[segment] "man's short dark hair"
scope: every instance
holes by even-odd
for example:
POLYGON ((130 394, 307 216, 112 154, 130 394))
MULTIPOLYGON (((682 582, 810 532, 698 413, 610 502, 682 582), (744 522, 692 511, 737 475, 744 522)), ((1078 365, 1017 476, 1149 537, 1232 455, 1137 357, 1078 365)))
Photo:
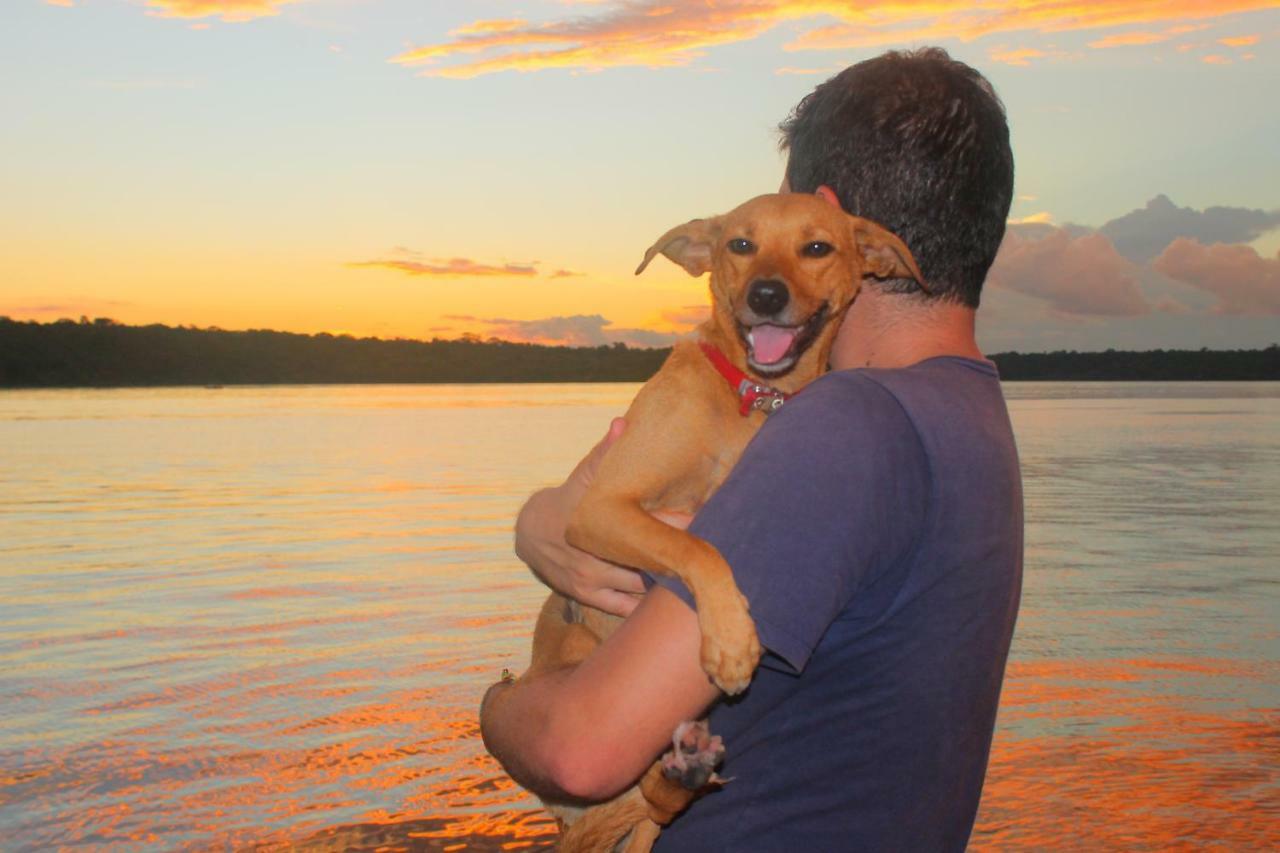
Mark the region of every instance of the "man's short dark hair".
MULTIPOLYGON (((955 60, 939 47, 910 52, 890 52, 847 68, 805 97, 781 126, 783 148, 789 150, 787 178, 793 192, 812 192, 822 185, 831 186, 846 211, 875 221, 902 237, 912 251, 934 296, 977 308, 983 282, 1003 237, 1013 189, 1013 160, 1004 107, 986 79, 970 66, 955 60)), ((887 284, 893 292, 915 289, 912 282, 887 284)))

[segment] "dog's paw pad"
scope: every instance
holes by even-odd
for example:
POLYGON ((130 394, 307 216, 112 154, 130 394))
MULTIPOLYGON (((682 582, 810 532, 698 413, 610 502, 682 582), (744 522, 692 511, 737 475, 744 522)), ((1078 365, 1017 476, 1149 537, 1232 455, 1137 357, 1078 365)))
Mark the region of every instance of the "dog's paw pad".
POLYGON ((711 734, 706 721, 682 722, 672 735, 673 749, 664 754, 661 759, 663 774, 669 779, 692 791, 698 790, 713 782, 723 782, 715 773, 715 768, 723 759, 725 750, 721 738, 711 734))

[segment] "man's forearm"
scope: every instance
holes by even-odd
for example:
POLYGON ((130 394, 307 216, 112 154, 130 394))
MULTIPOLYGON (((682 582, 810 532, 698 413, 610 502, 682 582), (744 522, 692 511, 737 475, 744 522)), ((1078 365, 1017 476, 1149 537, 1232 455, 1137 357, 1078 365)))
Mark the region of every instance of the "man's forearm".
POLYGON ((492 687, 481 707, 481 730, 486 746, 516 781, 548 799, 606 800, 633 784, 668 745, 678 723, 700 717, 720 694, 699 664, 700 634, 696 615, 679 597, 657 586, 613 635, 582 663, 525 675, 515 683, 492 687))
POLYGON ((563 768, 557 761, 555 718, 556 700, 573 668, 567 667, 515 681, 502 680, 488 689, 481 706, 480 721, 483 740, 488 750, 516 782, 542 797, 555 800, 575 799, 563 789, 563 768))

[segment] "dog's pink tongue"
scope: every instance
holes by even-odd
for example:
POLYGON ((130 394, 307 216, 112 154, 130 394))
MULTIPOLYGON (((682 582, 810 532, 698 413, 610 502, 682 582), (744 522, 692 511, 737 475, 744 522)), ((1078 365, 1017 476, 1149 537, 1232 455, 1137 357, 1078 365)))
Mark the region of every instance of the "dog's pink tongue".
POLYGON ((797 333, 795 329, 766 324, 762 324, 754 327, 751 331, 751 337, 754 360, 760 364, 772 364, 781 360, 791 347, 797 333))

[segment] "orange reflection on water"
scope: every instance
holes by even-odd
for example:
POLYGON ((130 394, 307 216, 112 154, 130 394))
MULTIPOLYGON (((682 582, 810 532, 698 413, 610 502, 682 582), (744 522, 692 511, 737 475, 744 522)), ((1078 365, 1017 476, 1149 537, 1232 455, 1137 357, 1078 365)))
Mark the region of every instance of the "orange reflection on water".
MULTIPOLYGON (((1217 846, 1227 849, 1265 849, 1280 836, 1280 805, 1274 768, 1280 765, 1280 731, 1275 710, 1251 710, 1217 713, 1204 709, 1202 700, 1179 696, 1180 681, 1195 677, 1274 677, 1275 665, 1226 659, 1136 659, 1092 661, 1045 661, 1011 664, 1006 684, 1001 725, 991 759, 982 806, 971 844, 973 850, 1091 849, 1104 850, 1173 850, 1217 846)), ((405 814, 378 813, 361 823, 323 830, 294 844, 306 850, 493 850, 552 846, 555 836, 554 822, 542 811, 519 807, 524 796, 487 755, 477 752, 452 764, 448 772, 405 800, 405 814)), ((435 719, 437 748, 478 737, 473 716, 435 719)), ((393 773, 385 784, 397 784, 393 773)))
POLYGON ((435 817, 379 823, 374 822, 328 829, 301 840, 288 843, 260 845, 257 849, 264 851, 297 850, 319 853, 355 851, 493 851, 547 849, 554 847, 556 836, 555 824, 543 813, 531 811, 494 813, 492 819, 475 821, 445 817, 435 817))
POLYGON ((94 844, 149 843, 165 839, 167 845, 181 847, 180 838, 217 838, 220 846, 271 845, 281 849, 299 843, 319 849, 363 849, 399 844, 434 850, 433 840, 469 846, 454 849, 510 849, 503 845, 534 846, 554 837, 555 827, 482 751, 474 705, 457 703, 437 688, 393 691, 384 702, 334 703, 332 714, 308 719, 290 716, 289 698, 332 694, 341 683, 367 681, 378 674, 355 670, 292 678, 287 667, 272 675, 261 672, 239 684, 218 677, 162 691, 149 691, 94 709, 101 715, 141 714, 166 706, 182 706, 202 735, 191 739, 171 717, 84 748, 35 745, 14 759, 19 771, 0 774, 0 805, 71 797, 76 805, 61 814, 57 831, 60 838, 94 844), (216 717, 202 715, 199 706, 210 694, 220 697, 216 717), (268 750, 236 745, 271 744, 268 750), (269 716, 263 710, 284 705, 269 716))
POLYGON ((1190 676, 1275 678, 1276 664, 1230 660, 1153 659, 1092 661, 1045 661, 1010 665, 1002 702, 1001 725, 994 745, 972 847, 977 850, 1078 849, 1119 850, 1178 850, 1212 845, 1234 850, 1271 849, 1280 835, 1280 791, 1275 768, 1280 766, 1280 715, 1275 708, 1207 710, 1203 699, 1190 699, 1181 680, 1190 676))

